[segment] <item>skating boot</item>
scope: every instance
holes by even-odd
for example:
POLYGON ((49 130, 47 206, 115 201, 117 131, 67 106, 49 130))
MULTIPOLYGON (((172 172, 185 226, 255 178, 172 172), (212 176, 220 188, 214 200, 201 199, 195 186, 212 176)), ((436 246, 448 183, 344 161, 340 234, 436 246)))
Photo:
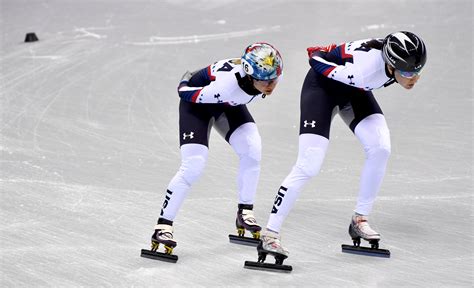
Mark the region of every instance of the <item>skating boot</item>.
POLYGON ((261 227, 258 225, 253 212, 253 205, 247 204, 239 204, 236 219, 237 236, 235 235, 229 235, 229 240, 233 243, 246 245, 253 246, 257 246, 260 242, 260 235, 261 227), (251 232, 253 238, 245 237, 245 231, 247 230, 251 232))
POLYGON ((343 253, 344 252, 360 254, 372 254, 375 256, 390 257, 390 251, 383 249, 379 249, 380 234, 375 231, 369 226, 367 216, 355 214, 352 218, 349 228, 349 234, 353 241, 353 246, 345 245, 342 246, 343 253), (361 242, 361 238, 369 242, 371 246, 370 248, 360 246, 361 242))
POLYGON ((360 246, 361 237, 362 238, 370 243, 372 248, 378 248, 378 243, 380 240, 380 234, 373 230, 369 225, 367 221, 367 216, 357 215, 353 215, 349 228, 349 234, 353 240, 354 246, 360 246))
POLYGON ((283 261, 287 258, 289 254, 288 250, 281 245, 280 235, 278 233, 266 230, 261 234, 261 243, 257 246, 258 258, 258 262, 245 261, 244 267, 251 269, 259 269, 283 272, 292 272, 292 266, 287 265, 283 265, 283 261), (275 264, 264 263, 268 254, 274 255, 275 260, 275 264))
POLYGON ((165 249, 165 253, 168 254, 172 254, 172 252, 173 248, 177 246, 176 242, 173 238, 173 228, 171 225, 163 224, 157 224, 155 227, 155 231, 151 238, 151 242, 152 246, 151 250, 153 251, 157 251, 159 247, 159 244, 163 244, 165 249))
POLYGON ((159 219, 159 223, 155 227, 155 231, 151 238, 151 250, 142 249, 142 254, 140 256, 154 259, 171 262, 176 262, 178 259, 177 255, 173 255, 172 252, 177 245, 176 241, 173 238, 173 229, 172 222, 165 219, 159 219), (164 248, 164 253, 158 251, 160 244, 163 244, 164 248))

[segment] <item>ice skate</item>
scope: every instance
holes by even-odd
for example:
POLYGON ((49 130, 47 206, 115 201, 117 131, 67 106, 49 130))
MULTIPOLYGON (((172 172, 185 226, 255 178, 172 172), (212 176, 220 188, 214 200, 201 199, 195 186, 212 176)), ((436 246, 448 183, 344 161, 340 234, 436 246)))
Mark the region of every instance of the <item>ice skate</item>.
POLYGON ((166 224, 157 224, 155 227, 155 231, 151 238, 151 250, 142 249, 141 254, 142 257, 171 262, 175 262, 178 260, 178 256, 172 254, 173 249, 177 246, 176 242, 173 238, 173 229, 172 225, 166 224), (164 253, 158 251, 161 243, 164 248, 164 253))
POLYGON ((155 231, 151 238, 151 250, 153 251, 157 251, 159 247, 160 244, 163 244, 165 251, 166 254, 172 254, 173 249, 177 246, 176 242, 173 238, 173 229, 172 225, 162 224, 157 224, 155 227, 155 231))
POLYGON ((368 223, 367 216, 359 215, 353 215, 349 228, 349 234, 353 241, 353 246, 347 245, 342 245, 343 252, 370 255, 384 257, 390 257, 390 251, 383 249, 379 249, 380 234, 372 229, 368 223), (370 248, 360 246, 361 242, 361 239, 368 241, 371 246, 370 248))
POLYGON ((367 241, 371 244, 372 248, 378 248, 378 243, 380 240, 380 234, 373 230, 369 225, 367 220, 368 220, 366 216, 358 215, 353 215, 349 228, 349 233, 354 242, 354 246, 360 246, 360 240, 361 238, 367 241))
POLYGON ((257 246, 258 258, 258 262, 246 261, 244 267, 251 269, 261 269, 273 271, 286 272, 292 272, 292 266, 287 265, 283 265, 283 261, 289 256, 288 250, 281 245, 280 235, 278 233, 266 230, 261 234, 261 243, 257 246), (274 255, 275 260, 275 264, 265 263, 266 258, 268 254, 274 255))
POLYGON ((257 246, 260 242, 260 235, 261 227, 258 225, 254 215, 253 209, 253 205, 243 204, 239 204, 236 219, 237 236, 235 235, 229 235, 229 239, 232 243, 245 245, 252 246, 257 246), (252 237, 246 237, 245 234, 246 230, 252 234, 252 237))
POLYGON ((261 244, 260 244, 257 249, 259 253, 260 252, 275 255, 275 257, 280 257, 278 258, 286 259, 289 255, 289 251, 281 245, 280 235, 277 233, 271 231, 265 230, 262 234, 262 240, 261 244))

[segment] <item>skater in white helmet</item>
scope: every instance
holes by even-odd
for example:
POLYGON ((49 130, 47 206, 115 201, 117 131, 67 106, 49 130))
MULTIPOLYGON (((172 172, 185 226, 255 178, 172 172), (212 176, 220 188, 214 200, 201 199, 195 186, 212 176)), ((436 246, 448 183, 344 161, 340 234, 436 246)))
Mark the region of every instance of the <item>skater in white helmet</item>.
POLYGON ((173 222, 192 184, 196 182, 202 173, 208 157, 208 143, 210 131, 213 126, 231 146, 239 158, 239 169, 237 179, 239 200, 237 210, 236 225, 242 235, 247 230, 251 232, 255 238, 259 238, 261 228, 256 222, 253 211, 253 205, 260 172, 261 150, 261 138, 254 120, 246 105, 271 94, 276 87, 283 68, 282 59, 279 52, 271 45, 267 43, 254 43, 246 48, 241 58, 227 59, 216 62, 202 69, 192 73, 186 72, 179 83, 178 92, 180 98, 179 111, 179 130, 181 157, 181 166, 168 185, 159 217, 151 238, 152 246, 152 251, 157 251, 159 244, 165 245, 165 254, 171 254, 176 244, 173 234, 173 222))
POLYGON ((362 144, 366 158, 361 176, 357 202, 350 224, 349 232, 355 243, 362 238, 373 244, 372 248, 377 248, 381 236, 368 225, 368 218, 383 179, 391 149, 390 136, 384 115, 371 91, 397 83, 407 89, 412 89, 419 79, 427 58, 425 45, 421 38, 410 32, 400 31, 379 39, 369 39, 344 43, 340 45, 319 46, 307 48, 310 67, 302 87, 300 109, 301 109, 298 158, 290 173, 283 181, 277 193, 268 223, 262 234, 262 245, 258 248, 260 252, 269 253, 286 258, 289 252, 281 245, 279 232, 284 221, 294 204, 304 184, 319 173, 328 146, 331 122, 337 112, 362 144))

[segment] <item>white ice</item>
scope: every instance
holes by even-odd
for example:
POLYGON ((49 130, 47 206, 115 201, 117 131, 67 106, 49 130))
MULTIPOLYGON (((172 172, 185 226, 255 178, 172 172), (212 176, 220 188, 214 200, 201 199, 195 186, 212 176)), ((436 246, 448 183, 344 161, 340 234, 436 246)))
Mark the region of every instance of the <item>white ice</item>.
POLYGON ((210 0, 154 1, 126 0, 50 1, 2 0, 0 7, 1 50, 0 63, 1 155, 0 244, 1 262, 0 287, 421 287, 473 287, 473 84, 472 31, 473 5, 471 0, 407 1, 224 1, 210 0), (256 248, 229 244, 227 234, 233 233, 237 200, 236 189, 237 157, 217 133, 212 134, 209 161, 203 176, 187 198, 175 222, 176 253, 181 259, 175 264, 140 258, 140 249, 149 247, 149 241, 169 181, 179 166, 176 86, 184 71, 201 68, 217 60, 240 56, 245 46, 256 41, 269 41, 281 51, 284 61, 284 77, 273 95, 249 107, 259 127, 264 147, 261 179, 255 206, 258 222, 266 223, 277 189, 296 159, 301 84, 309 67, 305 49, 309 46, 384 36, 396 30, 410 30, 422 36, 428 46, 428 62, 418 85, 410 92, 397 85, 375 92, 391 129, 392 155, 382 189, 371 218, 372 226, 382 233, 381 247, 392 250, 391 259, 372 258, 341 253, 340 244, 350 244, 347 228, 355 201, 364 152, 356 139, 338 117, 332 126, 330 147, 321 173, 307 185, 283 227, 283 241, 291 253, 285 263, 294 266, 291 275, 243 269, 244 260, 256 260, 256 248), (27 32, 35 32, 40 40, 31 44, 22 42, 27 32))

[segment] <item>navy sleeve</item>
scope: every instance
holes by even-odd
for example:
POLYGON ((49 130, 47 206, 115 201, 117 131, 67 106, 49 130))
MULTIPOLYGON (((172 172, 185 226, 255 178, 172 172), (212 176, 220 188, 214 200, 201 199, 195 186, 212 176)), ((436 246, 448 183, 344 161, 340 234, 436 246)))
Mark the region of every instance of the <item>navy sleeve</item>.
POLYGON ((205 68, 201 69, 191 74, 193 74, 193 75, 189 81, 187 86, 194 87, 203 87, 208 85, 212 82, 209 72, 209 66, 205 68))

